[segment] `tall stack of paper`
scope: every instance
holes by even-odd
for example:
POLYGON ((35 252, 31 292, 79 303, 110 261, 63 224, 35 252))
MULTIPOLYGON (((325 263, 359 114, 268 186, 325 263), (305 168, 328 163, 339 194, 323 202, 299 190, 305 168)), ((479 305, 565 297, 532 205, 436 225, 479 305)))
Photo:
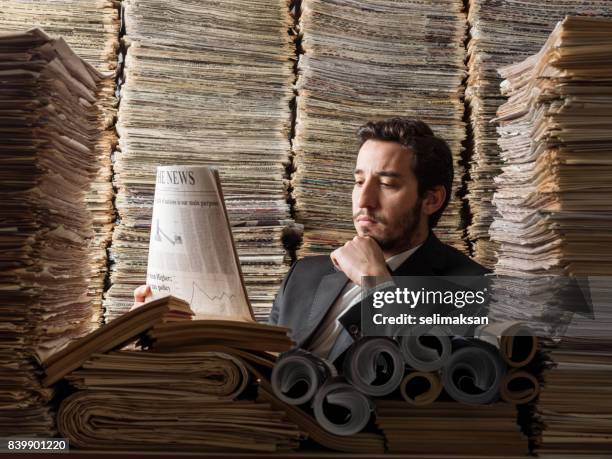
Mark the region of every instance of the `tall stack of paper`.
MULTIPOLYGON (((119 45, 119 17, 116 0, 101 0, 94 2, 90 0, 4 0, 0 12, 0 32, 22 32, 33 27, 39 27, 52 37, 62 37, 79 57, 95 67, 98 71, 110 76, 115 73, 117 66, 117 49, 119 45)), ((116 142, 114 124, 116 113, 115 83, 114 78, 105 78, 102 83, 97 103, 99 108, 98 125, 103 132, 97 139, 95 150, 100 167, 87 197, 88 209, 92 212, 95 237, 89 249, 93 257, 94 274, 90 283, 90 294, 94 311, 93 321, 98 322, 102 321, 102 297, 107 270, 107 248, 110 243, 114 216, 112 200, 113 194, 111 179, 111 154, 116 142)))
POLYGON ((499 89, 501 80, 497 73, 498 68, 521 60, 538 51, 558 21, 568 14, 612 15, 612 4, 607 0, 597 0, 586 2, 571 0, 552 1, 548 0, 535 2, 528 0, 470 0, 468 19, 470 30, 468 46, 468 63, 469 73, 466 90, 466 99, 469 103, 471 125, 474 141, 467 197, 473 219, 468 227, 468 237, 473 242, 474 258, 480 263, 491 268, 495 264, 497 244, 491 240, 487 231, 496 215, 495 209, 491 201, 495 189, 493 178, 500 173, 502 164, 495 127, 491 122, 498 108, 504 101, 499 89))
MULTIPOLYGON (((375 2, 360 0, 349 2, 339 1, 303 0, 299 28, 302 50, 298 65, 296 130, 293 142, 296 170, 292 183, 297 220, 306 226, 301 255, 327 253, 354 236, 351 214, 351 192, 353 185, 353 171, 358 150, 356 130, 367 121, 397 116, 417 118, 429 123, 435 134, 447 140, 455 158, 455 193, 460 185, 462 169, 458 164, 466 129, 463 122, 462 79, 465 75, 464 59, 465 17, 462 0, 447 0, 435 2, 382 0, 375 2)), ((460 227, 460 200, 454 196, 436 230, 437 234, 445 241, 465 250, 460 227)))
MULTIPOLYGON (((145 282, 146 265, 156 169, 158 165, 201 165, 218 166, 227 207, 250 299, 257 319, 266 319, 274 297, 287 268, 281 236, 290 218, 285 189, 285 165, 289 160, 290 102, 292 95, 294 49, 288 31, 291 21, 286 0, 244 1, 227 2, 184 0, 173 1, 171 9, 163 0, 129 0, 124 2, 127 52, 117 128, 120 138, 115 167, 115 181, 118 191, 116 203, 120 220, 113 234, 111 287, 105 299, 107 320, 116 316, 131 306, 133 288, 145 282)), ((207 228, 197 228, 205 234, 207 228)))
POLYGON ((0 206, 1 230, 3 235, 1 272, 3 299, 0 309, 0 353, 2 364, 0 371, 0 430, 3 435, 51 435, 54 425, 47 403, 53 393, 40 385, 40 371, 35 356, 42 356, 90 330, 93 312, 87 293, 92 261, 88 245, 93 236, 92 219, 84 200, 98 167, 95 148, 98 135, 98 111, 95 104, 101 75, 75 55, 62 39, 52 40, 39 29, 30 32, 0 35, 0 46, 3 62, 0 72, 1 126, 0 154, 3 196, 0 206))
POLYGON ((500 216, 491 225, 491 239, 501 245, 495 273, 512 276, 533 275, 560 275, 591 276, 612 274, 612 240, 607 229, 611 216, 610 198, 612 189, 607 176, 612 173, 612 162, 608 154, 611 143, 607 118, 612 111, 608 96, 612 91, 612 86, 606 79, 611 66, 605 42, 612 30, 609 21, 601 19, 568 18, 556 29, 540 52, 520 63, 504 68, 500 72, 506 79, 501 88, 510 98, 498 111, 501 154, 504 162, 503 173, 495 179, 498 188, 493 199, 500 216))
MULTIPOLYGON (((495 308, 508 314, 521 311, 543 321, 543 328, 564 332, 567 336, 550 355, 555 368, 546 374, 538 408, 540 419, 544 428, 539 443, 540 451, 556 455, 601 454, 609 452, 612 445, 609 434, 612 424, 612 406, 608 403, 609 379, 612 363, 609 334, 610 309, 612 263, 612 238, 608 229, 612 218, 612 185, 609 178, 612 174, 612 82, 612 20, 599 18, 568 17, 557 26, 540 52, 523 61, 499 70, 503 77, 502 90, 510 99, 498 110, 501 153, 504 163, 493 200, 501 216, 491 224, 491 238, 501 245, 496 269, 499 273, 515 276, 512 281, 502 279, 497 287, 495 308), (555 286, 563 276, 586 278, 588 289, 583 289, 588 307, 603 306, 603 312, 596 308, 594 320, 583 317, 573 320, 569 327, 550 314, 566 297, 555 286)), ((566 311, 568 320, 572 318, 572 311, 566 311)))

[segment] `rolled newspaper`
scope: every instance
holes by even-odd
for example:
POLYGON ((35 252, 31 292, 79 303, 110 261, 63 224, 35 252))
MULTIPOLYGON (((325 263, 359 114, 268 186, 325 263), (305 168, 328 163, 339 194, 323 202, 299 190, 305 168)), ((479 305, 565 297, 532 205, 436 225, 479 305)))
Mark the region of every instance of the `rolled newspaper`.
POLYGON ((328 379, 337 375, 335 367, 329 362, 309 352, 299 349, 282 354, 279 358, 273 369, 271 377, 271 382, 274 393, 278 398, 287 403, 293 405, 300 405, 309 402, 314 396, 324 382, 328 379))
POLYGON ((443 386, 437 373, 429 372, 414 371, 407 374, 402 381, 400 385, 400 391, 403 398, 410 404, 418 406, 428 405, 437 400, 442 390, 443 386))
POLYGON ((501 355, 508 365, 515 367, 521 367, 526 365, 532 361, 536 353, 538 345, 538 339, 531 328, 519 322, 505 321, 478 327, 475 332, 474 337, 487 342, 498 348, 501 355))
POLYGON ((473 339, 453 338, 453 353, 442 370, 442 383, 447 393, 458 402, 475 405, 491 403, 498 399, 500 383, 505 373, 505 366, 496 348, 488 343, 473 339))
POLYGON ((397 389, 404 375, 405 369, 405 363, 398 346, 394 340, 384 337, 371 337, 359 340, 349 348, 343 364, 344 376, 356 389, 365 394, 378 397, 385 396, 397 389))
POLYGON ((540 387, 538 380, 534 375, 526 371, 519 369, 514 369, 507 373, 503 378, 500 385, 500 395, 503 400, 509 403, 516 404, 525 404, 535 399, 539 393, 540 387))
POLYGON ((315 418, 321 427, 333 434, 343 436, 353 435, 361 431, 369 422, 374 406, 369 398, 341 379, 335 378, 327 381, 314 396, 313 407, 315 418))
POLYGON ((419 371, 429 372, 439 370, 447 361, 451 354, 452 347, 450 337, 444 334, 437 327, 427 329, 419 327, 410 327, 407 335, 396 337, 402 355, 407 365, 419 371))

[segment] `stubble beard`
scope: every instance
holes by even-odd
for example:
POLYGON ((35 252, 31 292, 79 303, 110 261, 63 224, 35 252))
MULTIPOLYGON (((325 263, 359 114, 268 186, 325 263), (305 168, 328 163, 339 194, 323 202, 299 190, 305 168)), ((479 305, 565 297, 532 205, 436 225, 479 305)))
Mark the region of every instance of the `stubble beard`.
MULTIPOLYGON (((400 222, 400 224, 403 229, 399 236, 391 238, 382 238, 371 234, 367 229, 363 231, 363 235, 372 237, 379 245, 382 250, 386 252, 394 251, 397 248, 407 246, 412 239, 417 229, 420 225, 422 217, 421 212, 423 199, 419 198, 413 207, 400 222)), ((375 214, 373 217, 379 222, 385 224, 386 220, 377 218, 375 214)), ((354 217, 355 220, 362 213, 358 213, 354 217)))

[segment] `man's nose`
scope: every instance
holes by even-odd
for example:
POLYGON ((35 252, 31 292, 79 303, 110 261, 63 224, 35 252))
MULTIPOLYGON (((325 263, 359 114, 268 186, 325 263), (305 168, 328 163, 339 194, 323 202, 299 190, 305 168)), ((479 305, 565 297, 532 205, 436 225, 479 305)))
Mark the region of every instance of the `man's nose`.
POLYGON ((363 182, 360 195, 358 203, 360 208, 376 208, 378 205, 378 189, 376 185, 375 180, 369 179, 363 182))

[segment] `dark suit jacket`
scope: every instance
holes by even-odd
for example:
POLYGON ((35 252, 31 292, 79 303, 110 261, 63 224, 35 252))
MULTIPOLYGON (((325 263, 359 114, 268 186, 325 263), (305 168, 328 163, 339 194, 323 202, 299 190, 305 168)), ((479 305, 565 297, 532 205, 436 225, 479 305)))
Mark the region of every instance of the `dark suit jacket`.
MULTIPOLYGON (((303 347, 315 331, 349 280, 343 272, 336 271, 329 256, 314 256, 301 259, 293 265, 284 280, 275 299, 268 323, 284 326, 291 329, 291 337, 298 347, 303 347)), ((456 249, 441 242, 431 231, 428 237, 421 247, 393 272, 393 276, 478 276, 487 273, 486 269, 456 249)), ((359 324, 341 321, 344 328, 331 350, 328 360, 333 361, 345 351, 360 333, 359 324)), ((356 315, 347 313, 346 317, 355 317, 356 315)), ((360 307, 359 303, 354 307, 360 307)))

